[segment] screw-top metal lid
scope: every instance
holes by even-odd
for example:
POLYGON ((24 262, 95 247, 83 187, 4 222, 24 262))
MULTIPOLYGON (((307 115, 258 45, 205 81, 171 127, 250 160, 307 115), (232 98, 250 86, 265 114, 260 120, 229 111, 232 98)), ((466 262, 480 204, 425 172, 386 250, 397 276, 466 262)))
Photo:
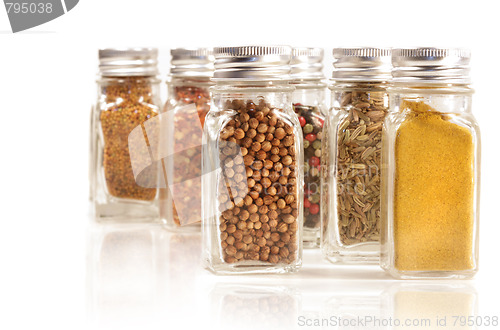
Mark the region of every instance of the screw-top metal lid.
POLYGON ((171 66, 170 73, 172 76, 187 77, 212 77, 214 69, 214 61, 213 50, 210 48, 177 48, 171 50, 171 66))
POLYGON ((157 64, 158 50, 155 48, 109 48, 107 49, 100 49, 98 53, 99 57, 99 68, 101 76, 154 76, 158 74, 157 64))
POLYGON ((291 53, 292 49, 288 46, 242 46, 238 47, 218 47, 214 48, 215 64, 214 80, 285 80, 289 79, 291 53))
POLYGON ((392 74, 394 82, 419 83, 445 83, 470 84, 470 50, 457 48, 407 48, 405 49, 394 49, 392 53, 392 61, 393 67, 392 74))
POLYGON ((323 64, 324 50, 321 48, 298 47, 292 49, 292 56, 290 64, 291 68, 291 79, 296 80, 320 80, 325 78, 323 74, 323 64))
POLYGON ((332 53, 334 57, 332 79, 338 81, 365 81, 369 82, 376 81, 389 81, 391 78, 391 48, 380 48, 360 47, 358 48, 335 48, 332 53))

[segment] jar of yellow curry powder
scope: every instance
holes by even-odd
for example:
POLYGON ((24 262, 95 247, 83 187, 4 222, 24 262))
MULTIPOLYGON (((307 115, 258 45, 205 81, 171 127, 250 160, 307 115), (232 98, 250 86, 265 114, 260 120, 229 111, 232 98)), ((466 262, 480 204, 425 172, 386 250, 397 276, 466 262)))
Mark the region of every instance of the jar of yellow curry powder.
POLYGON ((384 124, 382 155, 382 203, 381 266, 394 277, 406 279, 419 278, 471 278, 478 270, 478 244, 480 143, 479 128, 471 111, 471 98, 473 91, 470 86, 469 66, 470 51, 461 49, 416 48, 412 49, 396 49, 392 51, 393 81, 390 90, 390 108, 384 124))

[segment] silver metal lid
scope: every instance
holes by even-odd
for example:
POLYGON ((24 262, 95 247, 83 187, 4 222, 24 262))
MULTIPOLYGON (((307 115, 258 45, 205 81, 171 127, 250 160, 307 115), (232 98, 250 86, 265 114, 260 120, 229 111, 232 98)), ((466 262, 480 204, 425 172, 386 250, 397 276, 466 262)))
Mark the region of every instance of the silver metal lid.
POLYGON ((338 81, 387 81, 391 79, 391 48, 380 48, 360 47, 358 48, 337 48, 333 49, 333 54, 334 60, 333 64, 334 68, 332 75, 332 79, 338 81))
POLYGON ((392 55, 392 61, 393 67, 392 74, 394 82, 419 83, 447 83, 468 84, 471 82, 470 77, 470 66, 469 66, 471 54, 470 50, 457 48, 407 48, 405 49, 394 49, 392 55))
POLYGON ((171 66, 170 73, 172 76, 187 77, 212 77, 214 69, 214 61, 213 50, 210 48, 177 48, 171 50, 171 66))
POLYGON ((256 81, 261 80, 288 80, 290 71, 291 47, 287 46, 242 46, 238 47, 218 47, 214 48, 215 64, 214 80, 252 80, 256 81))
POLYGON ((99 57, 99 68, 101 76, 154 76, 158 74, 157 60, 158 54, 158 50, 155 48, 110 48, 106 49, 100 49, 98 53, 99 57))
POLYGON ((324 50, 321 48, 298 47, 292 49, 292 56, 290 64, 291 70, 291 79, 296 80, 320 80, 325 78, 323 74, 323 64, 324 50))

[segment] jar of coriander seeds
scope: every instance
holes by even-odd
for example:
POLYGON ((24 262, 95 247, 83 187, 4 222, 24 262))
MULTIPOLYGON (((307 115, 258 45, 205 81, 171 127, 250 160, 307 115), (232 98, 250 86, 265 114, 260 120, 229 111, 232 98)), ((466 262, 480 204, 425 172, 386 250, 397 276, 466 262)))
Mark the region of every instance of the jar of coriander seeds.
POLYGON ((383 121, 387 112, 388 102, 387 86, 391 76, 390 49, 372 48, 333 48, 334 66, 330 88, 332 104, 325 123, 322 162, 322 219, 321 248, 327 259, 333 262, 352 263, 378 263, 380 251, 381 205, 380 196, 380 163, 382 148, 382 137, 383 121))
POLYGON ((153 48, 132 48, 128 49, 99 49, 99 71, 97 104, 93 108, 91 118, 90 192, 93 211, 97 220, 128 221, 158 221, 157 195, 159 162, 157 160, 157 152, 151 145, 157 145, 159 127, 155 117, 159 114, 160 100, 157 61, 157 50, 153 48))
POLYGON ((283 273, 294 272, 300 267, 302 258, 303 174, 299 166, 303 160, 302 132, 292 105, 293 88, 289 83, 291 48, 287 46, 218 47, 214 49, 215 65, 212 105, 206 118, 204 127, 202 199, 203 209, 203 252, 207 267, 216 273, 222 274, 243 273, 283 273))
POLYGON ((323 48, 293 48, 291 64, 291 83, 295 88, 292 96, 293 106, 298 118, 303 135, 304 155, 304 216, 303 235, 304 247, 319 247, 320 225, 320 191, 320 169, 322 132, 324 121, 324 114, 327 110, 325 105, 326 97, 326 86, 323 73, 323 48))
POLYGON ((213 74, 213 56, 212 49, 204 48, 179 48, 171 50, 171 66, 168 87, 168 98, 162 114, 162 140, 165 152, 163 162, 167 185, 159 190, 159 197, 160 217, 167 229, 178 232, 191 231, 200 231, 201 217, 201 154, 203 125, 210 106, 210 93, 209 88, 214 84, 210 81, 213 74))
POLYGON ((479 194, 480 166, 480 136, 479 127, 472 113, 471 99, 473 93, 469 71, 470 51, 465 49, 412 48, 392 50, 393 80, 390 90, 390 109, 384 124, 382 163, 382 210, 383 218, 381 266, 390 274, 399 279, 441 278, 460 279, 473 277, 478 269, 479 194))

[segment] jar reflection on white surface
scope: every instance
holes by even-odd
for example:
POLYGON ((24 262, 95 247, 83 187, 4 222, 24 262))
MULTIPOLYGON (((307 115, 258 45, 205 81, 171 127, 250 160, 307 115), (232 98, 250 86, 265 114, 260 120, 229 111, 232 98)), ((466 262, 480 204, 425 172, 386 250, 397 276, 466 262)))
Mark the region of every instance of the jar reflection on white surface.
POLYGON ((436 330, 445 328, 458 329, 477 329, 479 325, 485 325, 492 322, 492 318, 478 315, 478 303, 479 297, 474 287, 466 283, 460 283, 456 282, 450 283, 427 283, 401 283, 395 284, 388 289, 382 296, 387 307, 387 313, 386 318, 390 317, 401 322, 411 322, 411 326, 436 330))
MULTIPOLYGON (((166 320, 175 324, 172 319, 179 321, 179 324, 185 324, 191 317, 193 312, 192 307, 195 303, 200 301, 200 297, 204 294, 200 290, 198 284, 203 281, 203 269, 200 264, 201 246, 201 233, 175 233, 168 231, 163 231, 162 237, 163 243, 163 251, 166 255, 166 260, 162 264, 164 267, 161 272, 163 279, 162 283, 166 288, 166 293, 163 298, 167 307, 166 320)), ((161 314, 165 314, 162 310, 161 314)), ((199 317, 202 318, 200 313, 199 317)))
POLYGON ((262 330, 281 329, 285 330, 295 328, 300 308, 300 294, 291 288, 275 285, 254 285, 232 284, 217 284, 210 294, 210 304, 212 307, 213 323, 223 329, 231 329, 238 328, 247 329, 249 324, 259 325, 257 327, 262 330))
POLYGON ((162 228, 154 224, 137 224, 111 223, 101 224, 97 223, 91 225, 87 242, 87 304, 89 311, 89 320, 95 328, 107 328, 111 326, 119 326, 126 330, 133 325, 138 326, 142 324, 144 319, 156 319, 155 310, 165 310, 161 297, 166 293, 160 289, 164 278, 161 271, 166 261, 162 246, 162 228))
POLYGON ((330 297, 324 301, 321 313, 320 321, 326 319, 330 321, 329 327, 341 329, 351 328, 362 329, 391 329, 387 325, 388 321, 391 317, 385 298, 383 294, 390 286, 390 282, 386 281, 374 280, 369 279, 364 281, 348 281, 331 286, 331 290, 330 297), (384 325, 381 325, 383 319, 384 325))
POLYGON ((290 47, 281 46, 277 47, 223 47, 215 49, 215 86, 213 90, 212 106, 205 120, 203 155, 203 216, 203 252, 208 268, 217 273, 233 273, 292 272, 297 270, 301 263, 302 247, 302 225, 303 175, 298 167, 302 162, 303 153, 302 138, 297 117, 293 111, 291 97, 293 89, 285 78, 289 74, 290 47))

